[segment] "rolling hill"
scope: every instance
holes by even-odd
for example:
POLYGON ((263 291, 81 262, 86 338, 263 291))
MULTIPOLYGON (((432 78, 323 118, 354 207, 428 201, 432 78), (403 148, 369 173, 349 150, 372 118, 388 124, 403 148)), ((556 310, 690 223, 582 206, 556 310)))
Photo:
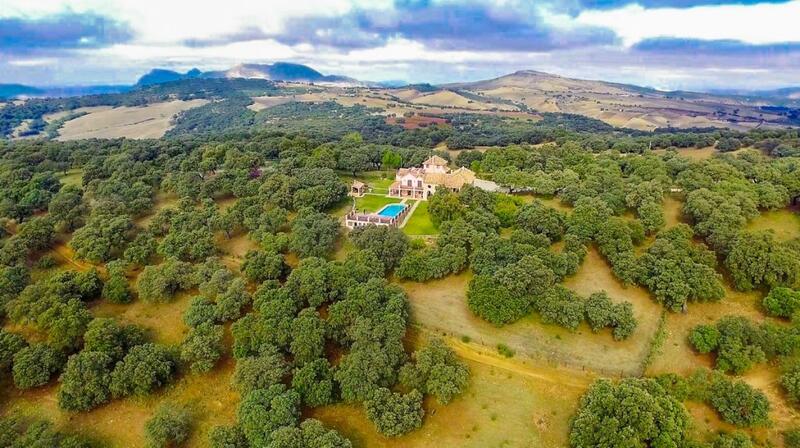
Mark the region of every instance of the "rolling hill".
POLYGON ((601 120, 615 126, 646 130, 662 127, 729 127, 737 129, 746 129, 763 126, 791 124, 790 111, 782 108, 766 107, 774 104, 767 98, 685 92, 667 92, 636 86, 600 81, 574 79, 541 72, 526 70, 493 79, 475 82, 447 84, 439 87, 465 95, 474 95, 473 100, 494 103, 502 102, 514 104, 521 109, 530 109, 542 112, 560 112, 578 114, 601 120))

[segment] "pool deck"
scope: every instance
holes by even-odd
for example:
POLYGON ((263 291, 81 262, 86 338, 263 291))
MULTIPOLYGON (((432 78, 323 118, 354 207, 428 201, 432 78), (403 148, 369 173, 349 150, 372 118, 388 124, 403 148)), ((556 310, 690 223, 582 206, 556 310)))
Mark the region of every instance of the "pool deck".
POLYGON ((388 204, 383 207, 376 213, 363 213, 352 210, 344 216, 344 220, 345 226, 351 229, 371 225, 399 227, 405 224, 412 208, 405 204, 405 200, 398 203, 388 204), (399 205, 403 205, 403 208, 398 213, 390 215, 380 214, 388 208, 393 208, 399 205))

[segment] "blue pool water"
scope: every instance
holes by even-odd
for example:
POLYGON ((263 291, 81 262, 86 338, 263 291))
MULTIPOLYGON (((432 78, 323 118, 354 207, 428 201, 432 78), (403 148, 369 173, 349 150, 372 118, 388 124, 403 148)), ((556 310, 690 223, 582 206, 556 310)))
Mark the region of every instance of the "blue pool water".
POLYGON ((406 205, 397 203, 399 204, 390 204, 381 209, 378 213, 378 215, 392 218, 396 217, 405 209, 406 205))

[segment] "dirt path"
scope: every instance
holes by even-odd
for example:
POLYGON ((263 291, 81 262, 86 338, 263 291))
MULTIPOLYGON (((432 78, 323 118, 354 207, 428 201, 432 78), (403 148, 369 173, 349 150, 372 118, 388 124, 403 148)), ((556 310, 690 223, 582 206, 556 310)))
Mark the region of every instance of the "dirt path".
POLYGON ((472 343, 465 343, 455 338, 449 337, 445 339, 458 355, 466 359, 534 379, 577 389, 587 389, 596 377, 585 372, 568 369, 559 369, 540 366, 530 366, 525 363, 490 352, 488 347, 472 343))
POLYGON ((99 267, 95 266, 90 263, 79 261, 74 258, 74 252, 68 247, 65 244, 59 243, 52 248, 53 253, 57 255, 59 258, 68 263, 80 271, 86 271, 94 267, 100 269, 99 267))

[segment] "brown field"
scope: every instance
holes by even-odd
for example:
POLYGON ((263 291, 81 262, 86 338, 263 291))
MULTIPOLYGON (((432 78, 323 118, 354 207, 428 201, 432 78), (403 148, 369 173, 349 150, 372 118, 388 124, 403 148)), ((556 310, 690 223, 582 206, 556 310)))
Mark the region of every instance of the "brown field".
POLYGON ((552 365, 563 365, 578 369, 586 369, 612 375, 636 375, 640 370, 641 364, 648 351, 650 340, 657 327, 661 307, 653 301, 645 290, 637 287, 624 287, 614 277, 605 261, 592 248, 577 275, 566 280, 565 285, 584 296, 605 289, 614 300, 626 300, 633 303, 635 315, 639 323, 637 330, 627 341, 615 342, 608 330, 595 334, 584 323, 575 332, 553 325, 544 325, 537 316, 530 316, 510 325, 498 328, 473 315, 466 305, 466 290, 471 275, 467 273, 425 283, 400 282, 401 286, 407 291, 416 323, 433 332, 446 334, 455 337, 465 336, 491 350, 501 342, 515 350, 519 358, 546 362, 552 365))
POLYGON ((261 97, 252 97, 254 103, 248 106, 248 109, 258 112, 258 111, 272 107, 290 102, 294 100, 291 96, 263 96, 261 97))
MULTIPOLYGON (((431 125, 447 124, 447 120, 443 118, 415 115, 408 117, 403 117, 402 127, 406 129, 414 129, 431 125)), ((391 125, 398 124, 398 117, 387 117, 386 122, 391 125)))
POLYGON ((699 94, 686 97, 674 97, 655 91, 644 91, 626 86, 598 81, 574 79, 532 71, 522 71, 494 79, 469 83, 457 83, 445 87, 463 89, 486 97, 488 102, 493 98, 509 100, 526 104, 530 108, 537 111, 575 113, 598 119, 616 126, 645 130, 652 130, 659 127, 704 127, 709 126, 748 129, 764 125, 761 120, 780 121, 780 116, 772 114, 763 115, 760 109, 752 105, 740 103, 730 98, 699 94))
POLYGON ((411 103, 439 106, 454 107, 481 110, 486 110, 494 106, 483 103, 472 101, 465 97, 451 91, 444 90, 433 93, 423 95, 410 100, 411 103))
POLYGON ((108 108, 95 111, 67 122, 60 128, 58 140, 71 140, 95 138, 118 138, 122 137, 138 139, 151 138, 161 138, 172 126, 171 120, 179 112, 206 104, 208 100, 196 99, 198 100, 183 101, 179 100, 161 103, 157 103, 142 107, 126 107, 108 108))
POLYGON ((71 114, 84 112, 89 113, 99 112, 106 111, 113 108, 110 106, 94 106, 92 107, 83 107, 71 110, 63 111, 47 114, 42 117, 45 121, 49 123, 56 120, 63 118, 71 114))
MULTIPOLYGON (((686 158, 694 161, 698 161, 705 160, 710 158, 719 152, 713 147, 706 147, 704 148, 678 148, 677 151, 678 154, 686 158)), ((665 154, 667 150, 660 149, 656 150, 653 150, 653 153, 660 154, 665 154)))

